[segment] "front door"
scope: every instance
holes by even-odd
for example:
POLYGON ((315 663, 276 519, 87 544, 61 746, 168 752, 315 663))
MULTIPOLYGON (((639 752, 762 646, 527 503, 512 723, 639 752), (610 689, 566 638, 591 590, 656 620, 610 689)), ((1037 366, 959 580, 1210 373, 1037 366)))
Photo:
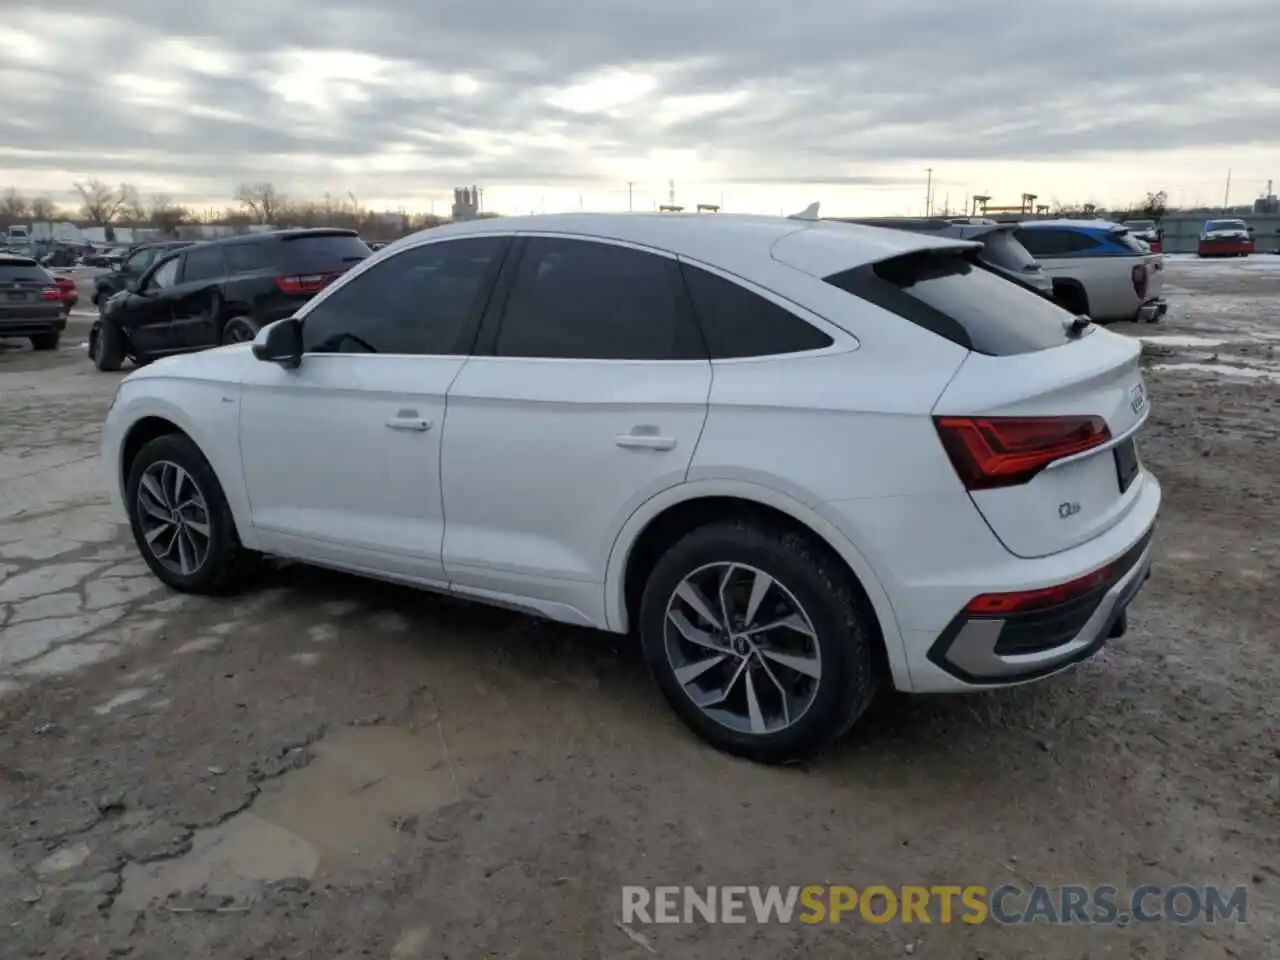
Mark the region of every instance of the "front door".
POLYGON ((508 241, 502 236, 431 241, 358 269, 311 302, 302 313, 305 352, 300 367, 291 370, 268 362, 254 364, 242 387, 240 438, 252 520, 263 550, 349 569, 433 584, 444 583, 441 556, 443 518, 439 479, 446 392, 464 364, 487 294, 508 241))
POLYGON ((445 515, 444 563, 451 582, 464 590, 511 595, 571 606, 591 622, 590 597, 600 596, 612 540, 630 515, 643 501, 684 480, 707 414, 711 367, 692 317, 680 295, 677 263, 669 257, 623 245, 582 239, 531 236, 525 239, 499 324, 495 304, 476 350, 449 391, 442 478, 445 515))
POLYGON ((219 344, 219 294, 226 271, 221 247, 217 245, 200 245, 189 248, 183 256, 183 262, 173 294, 174 312, 174 337, 176 345, 184 349, 199 349, 219 344))
POLYGON ((122 316, 122 324, 135 351, 140 354, 153 354, 171 351, 175 346, 173 334, 173 302, 171 296, 176 279, 179 263, 179 256, 175 254, 158 263, 151 273, 144 274, 137 292, 125 294, 129 298, 122 316))

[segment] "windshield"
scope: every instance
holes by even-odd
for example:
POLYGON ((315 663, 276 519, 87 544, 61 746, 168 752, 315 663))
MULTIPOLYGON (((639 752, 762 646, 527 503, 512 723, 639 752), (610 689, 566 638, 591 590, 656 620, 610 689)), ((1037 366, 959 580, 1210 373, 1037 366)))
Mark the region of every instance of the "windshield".
POLYGON ((1205 228, 1206 232, 1211 231, 1236 230, 1247 231, 1247 226, 1243 220, 1212 220, 1207 222, 1205 228))

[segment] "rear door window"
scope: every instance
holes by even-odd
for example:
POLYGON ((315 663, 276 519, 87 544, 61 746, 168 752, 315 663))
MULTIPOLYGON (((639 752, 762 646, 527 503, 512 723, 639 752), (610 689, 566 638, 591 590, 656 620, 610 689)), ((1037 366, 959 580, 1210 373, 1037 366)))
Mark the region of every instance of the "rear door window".
POLYGON ((267 250, 263 244, 245 244, 241 243, 226 246, 223 251, 228 273, 237 275, 265 269, 271 265, 267 250))
POLYGON ((342 272, 371 255, 372 251, 358 236, 341 234, 321 234, 284 237, 278 240, 283 270, 294 275, 312 275, 342 272))
POLYGON ((996 356, 1028 353, 1060 346, 1068 342, 1070 315, 1043 297, 974 264, 965 250, 918 251, 829 276, 826 282, 976 352, 996 356))

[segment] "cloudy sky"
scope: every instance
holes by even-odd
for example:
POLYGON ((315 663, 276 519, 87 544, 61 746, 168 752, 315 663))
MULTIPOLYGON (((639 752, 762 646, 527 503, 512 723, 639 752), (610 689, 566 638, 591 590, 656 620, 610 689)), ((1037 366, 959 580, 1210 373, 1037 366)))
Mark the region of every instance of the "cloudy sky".
POLYGON ((1164 187, 1176 203, 1221 202, 1229 167, 1237 203, 1257 196, 1280 165, 1280 0, 591 0, 220 0, 192 5, 166 0, 46 0, 27 9, 8 0, 0 26, 0 186, 72 204, 71 182, 90 176, 135 183, 143 195, 165 192, 195 207, 226 206, 241 181, 270 181, 291 198, 354 194, 365 207, 445 211, 454 185, 479 183, 490 210, 626 209, 628 180, 636 208, 650 208, 675 180, 678 203, 721 202, 734 211, 775 212, 821 199, 824 213, 918 213, 924 208, 926 168, 933 167, 935 205, 979 192, 1013 203, 1024 190, 1062 201, 1121 202, 1164 187))

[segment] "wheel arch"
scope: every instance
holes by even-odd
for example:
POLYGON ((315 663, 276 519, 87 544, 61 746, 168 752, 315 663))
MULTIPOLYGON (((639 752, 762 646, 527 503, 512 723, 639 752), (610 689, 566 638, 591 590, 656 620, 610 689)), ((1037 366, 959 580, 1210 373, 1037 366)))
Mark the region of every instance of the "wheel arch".
POLYGON ((750 513, 801 532, 841 561, 878 629, 877 668, 886 671, 900 689, 910 689, 910 674, 896 614, 875 570, 859 549, 832 523, 814 509, 788 495, 760 485, 740 480, 700 480, 670 488, 642 504, 625 523, 610 552, 605 581, 605 617, 608 630, 626 634, 635 622, 640 592, 649 571, 661 552, 693 526, 750 513))
POLYGON ((1065 309, 1064 297, 1071 297, 1076 304, 1084 307, 1078 313, 1089 314, 1090 304, 1088 293, 1082 281, 1075 277, 1052 277, 1054 296, 1065 309))
POLYGON ((136 413, 122 432, 119 447, 120 452, 114 478, 122 503, 126 502, 128 474, 140 450, 150 441, 164 435, 182 435, 192 441, 208 462, 221 487, 231 513, 241 545, 253 550, 258 542, 249 518, 247 499, 244 495, 243 485, 230 467, 214 453, 219 446, 176 407, 168 403, 154 399, 136 413))

